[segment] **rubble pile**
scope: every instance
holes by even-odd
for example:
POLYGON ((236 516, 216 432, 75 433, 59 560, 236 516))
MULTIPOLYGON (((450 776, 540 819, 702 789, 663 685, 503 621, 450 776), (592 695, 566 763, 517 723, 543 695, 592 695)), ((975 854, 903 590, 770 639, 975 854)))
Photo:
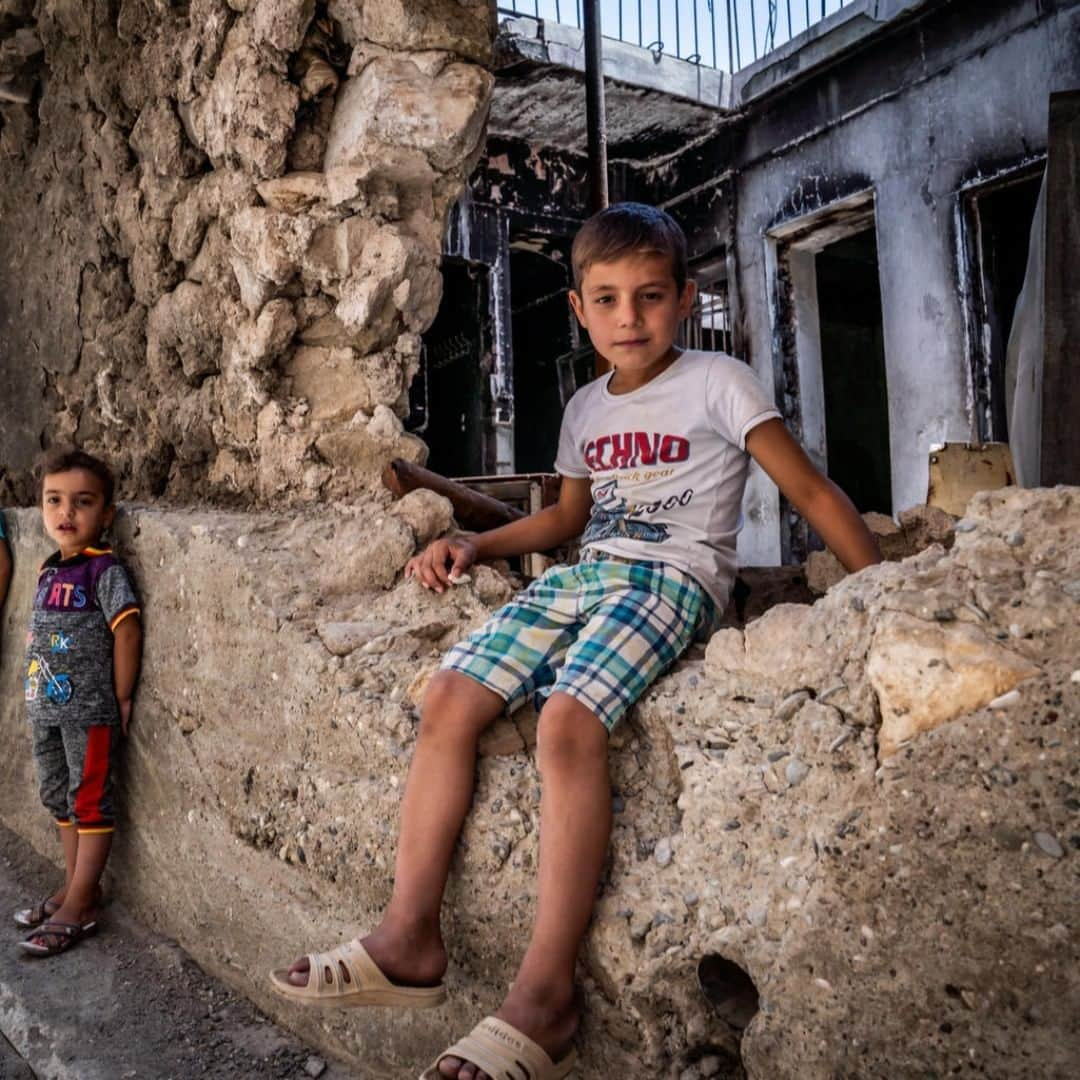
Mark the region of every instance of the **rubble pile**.
POLYGON ((41 444, 71 440, 114 461, 128 497, 162 496, 179 503, 303 502, 348 495, 356 501, 377 487, 379 469, 393 456, 422 462, 426 448, 401 427, 423 332, 434 318, 442 292, 438 263, 446 217, 480 151, 492 79, 487 70, 494 10, 479 0, 365 4, 348 0, 196 0, 183 4, 6 0, 0 4, 0 251, 0 289, 8 300, 0 367, 16 394, 0 442, 0 497, 20 503, 31 499, 30 465, 41 444))
MULTIPOLYGON (((1075 912, 1080 846, 1078 615, 1080 611, 1080 490, 986 492, 955 525, 955 543, 849 576, 813 605, 778 605, 742 629, 724 629, 656 684, 612 741, 615 824, 611 862, 581 965, 587 1010, 580 1039, 586 1077, 629 1075, 644 1066, 677 1077, 942 1075, 955 1067, 998 1075, 1066 1076, 1076 1055, 1077 943, 1075 912)), ((128 760, 128 820, 118 834, 114 889, 216 973, 329 1052, 354 1060, 366 1076, 408 1077, 500 998, 513 974, 533 912, 540 789, 534 754, 537 717, 526 708, 484 736, 476 797, 445 903, 452 1000, 442 1011, 414 1014, 303 1012, 270 996, 264 971, 306 948, 327 946, 371 925, 390 892, 396 820, 423 688, 445 647, 510 595, 512 585, 490 566, 441 597, 396 580, 417 540, 445 526, 447 505, 424 494, 377 518, 349 506, 271 514, 134 510, 124 517, 119 537, 146 598, 147 657, 128 760)), ((29 754, 9 754, 0 775, 0 815, 46 852, 55 844, 35 799, 29 754)), ((0 720, 12 746, 22 739, 19 650, 4 648, 0 720)), ((20 565, 32 564, 46 549, 31 510, 8 516, 20 565)), ((32 576, 21 573, 5 614, 4 643, 17 642, 32 576)))

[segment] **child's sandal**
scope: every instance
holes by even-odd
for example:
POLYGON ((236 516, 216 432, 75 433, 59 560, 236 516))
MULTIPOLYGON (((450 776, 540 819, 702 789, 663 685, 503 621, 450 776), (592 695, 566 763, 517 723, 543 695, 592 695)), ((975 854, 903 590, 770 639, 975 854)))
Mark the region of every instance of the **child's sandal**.
POLYGON ((60 905, 54 902, 50 895, 33 907, 15 911, 13 915, 14 922, 19 926, 28 929, 36 927, 45 921, 58 910, 60 905))
POLYGON ((84 938, 93 935, 97 929, 97 921, 93 920, 84 924, 77 924, 46 921, 33 931, 24 941, 20 942, 20 948, 30 955, 41 957, 54 956, 68 950, 84 938), (46 939, 43 944, 40 939, 46 939))

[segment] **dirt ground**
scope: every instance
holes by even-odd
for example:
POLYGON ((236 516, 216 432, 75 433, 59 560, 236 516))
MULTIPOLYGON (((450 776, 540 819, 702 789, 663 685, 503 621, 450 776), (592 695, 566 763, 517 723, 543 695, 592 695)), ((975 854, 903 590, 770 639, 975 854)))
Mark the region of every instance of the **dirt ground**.
POLYGON ((55 885, 58 871, 13 833, 0 827, 0 1027, 0 1080, 193 1080, 236 1080, 259 1077, 263 1080, 342 1080, 355 1074, 322 1058, 198 968, 175 943, 136 923, 118 902, 106 903, 100 934, 62 956, 43 961, 21 956, 15 949, 22 933, 11 921, 8 913, 41 897, 55 885))

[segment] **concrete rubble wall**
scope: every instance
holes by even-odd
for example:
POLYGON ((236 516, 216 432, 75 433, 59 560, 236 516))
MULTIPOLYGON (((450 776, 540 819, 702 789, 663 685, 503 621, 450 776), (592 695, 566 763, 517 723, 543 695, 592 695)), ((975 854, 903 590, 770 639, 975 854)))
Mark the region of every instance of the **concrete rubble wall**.
MULTIPOLYGON (((634 1076, 642 1066, 685 1080, 738 1074, 739 1039, 747 1075, 755 1078, 980 1075, 1066 1077, 1077 1059, 1080 700, 1077 636, 1080 607, 1080 488, 980 494, 957 526, 955 544, 845 578, 813 606, 779 605, 743 630, 722 630, 654 687, 613 742, 616 821, 611 862, 581 965, 587 1008, 581 1042, 584 1077, 634 1076)), ((301 1012, 270 997, 263 973, 304 948, 325 947, 372 923, 390 891, 395 823, 423 685, 446 645, 510 594, 507 582, 489 567, 443 598, 393 581, 417 541, 448 523, 445 504, 413 498, 398 514, 375 519, 344 505, 297 513, 237 514, 128 508, 117 535, 146 599, 147 652, 127 764, 126 818, 118 835, 112 888, 212 970, 326 1050, 356 1061, 365 1077, 408 1077, 499 999, 512 975, 534 907, 539 783, 534 759, 535 717, 518 715, 486 736, 476 796, 444 910, 452 953, 450 1005, 426 1014, 301 1012)), ((21 642, 37 560, 47 551, 33 510, 8 514, 19 572, 3 618, 0 719, 8 752, 0 768, 0 818, 54 856, 56 843, 35 796, 21 706, 21 642)))
POLYGON ((31 499, 30 467, 41 446, 71 439, 115 462, 128 497, 239 504, 358 496, 377 482, 379 464, 396 455, 422 461, 426 451, 401 425, 423 331, 433 319, 442 293, 438 264, 446 216, 479 154, 492 81, 488 72, 495 8, 485 0, 363 3, 359 0, 88 0, 1 0, 0 15, 0 372, 5 388, 0 441, 0 498, 25 502, 31 499))

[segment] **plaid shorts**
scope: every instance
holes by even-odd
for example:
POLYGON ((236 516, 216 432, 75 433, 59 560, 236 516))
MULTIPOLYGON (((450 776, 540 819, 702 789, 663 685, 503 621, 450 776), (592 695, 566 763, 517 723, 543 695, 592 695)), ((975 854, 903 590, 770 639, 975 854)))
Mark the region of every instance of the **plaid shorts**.
POLYGON ((568 693, 595 713, 609 731, 655 679, 665 672, 694 639, 697 632, 711 628, 715 608, 708 594, 691 576, 661 562, 629 562, 589 551, 580 564, 551 568, 465 640, 450 648, 441 667, 463 673, 504 698, 510 711, 535 694, 538 708, 551 692, 568 693))

